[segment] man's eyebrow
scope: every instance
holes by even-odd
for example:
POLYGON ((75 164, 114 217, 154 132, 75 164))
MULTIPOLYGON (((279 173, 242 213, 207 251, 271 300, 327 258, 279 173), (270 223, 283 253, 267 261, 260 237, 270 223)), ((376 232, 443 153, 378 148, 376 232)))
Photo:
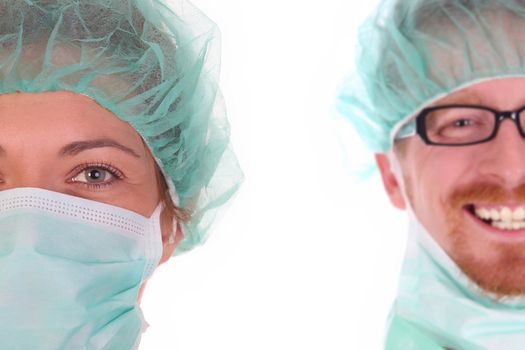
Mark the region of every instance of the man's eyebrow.
POLYGON ((124 152, 137 158, 141 158, 142 157, 130 148, 121 144, 114 140, 106 138, 101 139, 87 140, 82 141, 78 141, 70 143, 61 148, 58 154, 60 157, 69 156, 74 156, 83 151, 96 148, 108 147, 112 147, 120 150, 124 152))
POLYGON ((481 104, 481 100, 478 94, 474 92, 470 91, 459 91, 443 98, 436 102, 435 105, 440 105, 461 104, 481 104))

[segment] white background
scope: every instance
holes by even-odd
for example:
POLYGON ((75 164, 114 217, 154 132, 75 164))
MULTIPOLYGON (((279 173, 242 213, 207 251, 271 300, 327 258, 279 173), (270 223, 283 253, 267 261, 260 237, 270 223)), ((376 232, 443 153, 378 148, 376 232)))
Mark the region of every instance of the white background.
POLYGON ((222 32, 222 65, 221 88, 226 101, 232 129, 232 142, 246 177, 243 187, 205 245, 162 266, 149 283, 143 301, 144 314, 150 326, 143 338, 140 350, 282 349, 382 349, 386 318, 395 294, 406 237, 405 215, 390 206, 377 174, 368 181, 358 184, 350 172, 371 158, 363 150, 348 123, 333 118, 337 87, 345 75, 353 70, 357 26, 376 4, 371 1, 327 0, 322 2, 305 0, 192 0, 196 5, 218 24, 222 32))

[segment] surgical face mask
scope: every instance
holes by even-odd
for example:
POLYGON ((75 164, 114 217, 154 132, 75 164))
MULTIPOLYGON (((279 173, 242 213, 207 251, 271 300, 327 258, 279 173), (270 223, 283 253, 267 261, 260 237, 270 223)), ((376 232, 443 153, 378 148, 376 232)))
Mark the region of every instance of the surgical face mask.
POLYGON ((147 326, 137 302, 140 285, 150 277, 158 264, 162 253, 162 243, 159 217, 162 208, 160 204, 149 219, 126 209, 94 201, 37 188, 15 188, 0 192, 0 348, 17 350, 28 349, 51 350, 63 349, 68 350, 122 350, 137 349, 141 335, 147 326))
MULTIPOLYGON (((405 195, 409 220, 409 233, 406 252, 399 281, 398 294, 390 315, 390 320, 397 318, 417 329, 419 335, 444 348, 459 350, 522 350, 525 346, 525 297, 511 297, 499 300, 493 295, 483 291, 468 278, 447 254, 418 220, 405 195)), ((394 344, 403 344, 403 350, 435 349, 426 343, 420 343, 415 335, 408 333, 389 334, 386 349, 399 349, 394 344)), ((389 157, 398 182, 402 181, 399 164, 395 158, 389 157)))

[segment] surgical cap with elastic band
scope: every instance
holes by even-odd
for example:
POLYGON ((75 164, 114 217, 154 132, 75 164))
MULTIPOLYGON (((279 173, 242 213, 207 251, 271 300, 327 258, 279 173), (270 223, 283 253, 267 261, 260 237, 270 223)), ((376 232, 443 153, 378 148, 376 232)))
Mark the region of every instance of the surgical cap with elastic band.
POLYGON ((370 149, 375 152, 384 152, 392 148, 395 134, 417 115, 419 111, 444 96, 473 84, 487 80, 508 77, 525 77, 525 0, 383 0, 369 19, 360 27, 359 36, 360 45, 356 63, 358 75, 344 83, 339 97, 338 110, 351 121, 370 149))
POLYGON ((184 238, 177 248, 176 253, 188 250, 204 241, 218 211, 236 191, 243 177, 235 157, 229 147, 229 127, 217 85, 219 69, 218 30, 212 22, 185 0, 167 2, 158 0, 1 0, 0 5, 0 93, 59 91, 70 91, 88 96, 135 128, 150 149, 166 178, 173 201, 191 215, 189 221, 182 224, 184 238))

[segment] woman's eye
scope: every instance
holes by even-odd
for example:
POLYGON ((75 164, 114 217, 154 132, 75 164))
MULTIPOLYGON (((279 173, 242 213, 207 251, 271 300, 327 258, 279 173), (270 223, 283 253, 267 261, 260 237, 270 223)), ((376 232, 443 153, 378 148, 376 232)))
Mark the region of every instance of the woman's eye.
POLYGON ((80 174, 75 177, 75 181, 90 182, 103 182, 106 180, 110 180, 112 176, 109 172, 108 170, 100 168, 94 167, 90 167, 85 170, 81 171, 80 174))
POLYGON ((109 186, 113 184, 116 181, 123 178, 123 175, 116 169, 109 165, 100 164, 96 165, 84 165, 74 173, 78 174, 71 179, 72 182, 81 184, 89 187, 98 188, 109 186))

